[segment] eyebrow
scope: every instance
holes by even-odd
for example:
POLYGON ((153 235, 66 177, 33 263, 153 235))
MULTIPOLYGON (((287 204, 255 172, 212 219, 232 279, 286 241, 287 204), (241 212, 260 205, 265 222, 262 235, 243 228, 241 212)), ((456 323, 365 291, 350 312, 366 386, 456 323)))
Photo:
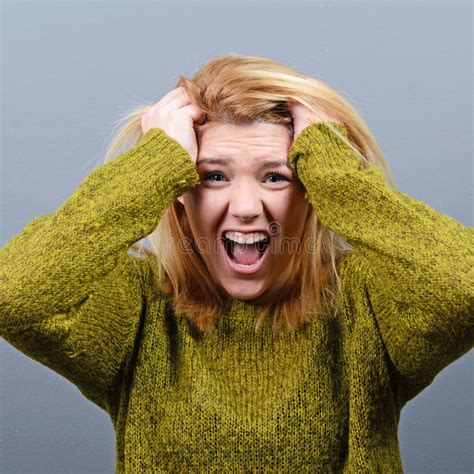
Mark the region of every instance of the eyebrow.
MULTIPOLYGON (((231 158, 227 159, 213 158, 202 158, 195 163, 198 165, 207 163, 208 164, 213 164, 225 166, 230 163, 232 163, 235 161, 231 158)), ((258 168, 260 169, 276 167, 286 167, 291 169, 287 161, 266 160, 258 163, 258 168)))

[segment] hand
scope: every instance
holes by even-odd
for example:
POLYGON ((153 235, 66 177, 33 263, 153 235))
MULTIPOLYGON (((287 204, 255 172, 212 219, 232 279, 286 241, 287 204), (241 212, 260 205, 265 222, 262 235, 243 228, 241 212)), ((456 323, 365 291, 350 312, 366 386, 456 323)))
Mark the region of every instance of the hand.
POLYGON ((196 135, 194 128, 194 123, 202 123, 204 116, 204 112, 197 106, 192 104, 187 93, 183 87, 174 88, 164 96, 155 104, 142 116, 141 123, 143 134, 152 128, 160 128, 168 135, 177 141, 190 155, 195 164, 197 160, 198 150, 196 135))
POLYGON ((295 141, 297 137, 306 127, 312 123, 323 122, 337 122, 342 123, 342 121, 333 114, 332 115, 322 109, 319 110, 317 115, 315 114, 306 107, 299 103, 293 102, 288 102, 288 109, 291 115, 293 120, 294 136, 295 141))

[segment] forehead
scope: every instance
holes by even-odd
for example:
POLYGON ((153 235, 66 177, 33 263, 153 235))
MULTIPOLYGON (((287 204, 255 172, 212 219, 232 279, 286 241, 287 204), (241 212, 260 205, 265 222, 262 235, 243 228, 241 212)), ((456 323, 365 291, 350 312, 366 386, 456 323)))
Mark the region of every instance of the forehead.
POLYGON ((290 136, 285 126, 267 123, 258 123, 250 125, 220 124, 213 125, 204 131, 200 141, 199 152, 199 158, 254 158, 286 157, 291 143, 290 136))

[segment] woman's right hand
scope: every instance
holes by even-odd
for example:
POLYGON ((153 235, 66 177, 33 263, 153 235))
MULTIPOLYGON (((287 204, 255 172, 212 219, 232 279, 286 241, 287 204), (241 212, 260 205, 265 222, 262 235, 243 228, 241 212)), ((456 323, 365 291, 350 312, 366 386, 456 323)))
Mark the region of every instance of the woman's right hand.
POLYGON ((184 87, 177 87, 165 95, 142 116, 141 123, 143 134, 152 128, 160 128, 168 135, 177 141, 190 155, 195 164, 197 160, 198 149, 196 135, 194 128, 194 123, 202 123, 204 116, 204 112, 197 106, 192 104, 184 87))

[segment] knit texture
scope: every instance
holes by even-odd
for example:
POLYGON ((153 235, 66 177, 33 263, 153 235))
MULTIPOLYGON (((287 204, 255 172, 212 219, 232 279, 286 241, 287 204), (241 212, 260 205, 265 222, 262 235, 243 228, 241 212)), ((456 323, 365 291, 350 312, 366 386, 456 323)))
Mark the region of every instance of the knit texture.
MULTIPOLYGON (((153 232, 166 208, 179 196, 199 184, 199 176, 189 154, 161 129, 150 129, 137 146, 94 170, 56 211, 33 219, 0 250, 1 336, 19 350, 70 380, 87 398, 108 412, 116 432, 116 469, 117 473, 170 472, 242 472, 403 473, 397 431, 402 406, 430 384, 442 369, 474 347, 473 294, 474 230, 389 186, 379 168, 363 169, 360 159, 323 121, 306 127, 292 145, 288 158, 322 223, 352 244, 358 251, 340 262, 341 294, 335 318, 318 318, 292 334, 273 335, 270 326, 255 334, 256 302, 228 299, 216 330, 199 337, 186 320, 174 314, 170 299, 154 288, 152 262, 129 254, 128 246, 153 232)), ((346 136, 344 126, 333 123, 346 136)))

